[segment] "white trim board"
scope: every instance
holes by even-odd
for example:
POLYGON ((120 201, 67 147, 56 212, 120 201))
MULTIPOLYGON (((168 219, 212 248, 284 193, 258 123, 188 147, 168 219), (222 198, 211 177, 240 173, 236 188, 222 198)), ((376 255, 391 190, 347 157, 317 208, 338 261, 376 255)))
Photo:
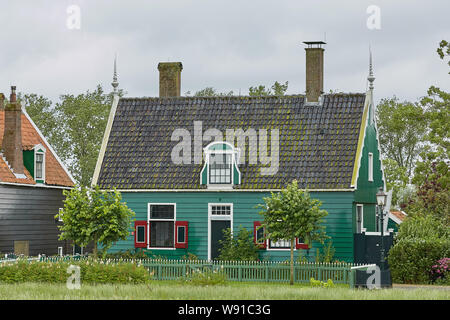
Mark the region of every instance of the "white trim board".
POLYGON ((152 250, 175 250, 176 239, 175 237, 176 231, 175 233, 176 217, 176 208, 177 204, 175 203, 160 203, 150 202, 148 203, 147 204, 147 240, 148 244, 147 245, 147 249, 152 250), (151 223, 150 216, 150 206, 153 205, 173 205, 174 207, 174 218, 172 219, 155 219, 153 220, 160 221, 173 221, 174 226, 174 230, 173 234, 174 238, 173 247, 150 247, 150 221, 151 223))
POLYGON ((207 254, 207 261, 211 260, 211 221, 214 220, 230 221, 230 227, 232 234, 233 232, 233 220, 234 212, 233 203, 208 203, 208 240, 207 247, 208 245, 207 254), (212 212, 212 206, 230 206, 230 215, 212 215, 211 210, 212 212))
POLYGON ((119 96, 115 95, 117 96, 114 96, 110 112, 104 134, 101 146, 96 165, 91 185, 94 186, 97 184, 98 179, 100 171, 104 157, 110 134, 114 120, 119 100, 119 96))

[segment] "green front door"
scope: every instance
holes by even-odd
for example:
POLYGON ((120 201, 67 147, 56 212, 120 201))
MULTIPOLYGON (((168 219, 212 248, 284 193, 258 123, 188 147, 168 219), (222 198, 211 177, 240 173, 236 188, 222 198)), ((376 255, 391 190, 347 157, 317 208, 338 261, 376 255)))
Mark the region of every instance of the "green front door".
POLYGON ((217 258, 220 254, 219 249, 221 246, 219 241, 224 239, 224 235, 223 230, 224 230, 231 227, 231 222, 228 220, 211 220, 211 244, 210 242, 211 250, 211 260, 213 260, 217 258))

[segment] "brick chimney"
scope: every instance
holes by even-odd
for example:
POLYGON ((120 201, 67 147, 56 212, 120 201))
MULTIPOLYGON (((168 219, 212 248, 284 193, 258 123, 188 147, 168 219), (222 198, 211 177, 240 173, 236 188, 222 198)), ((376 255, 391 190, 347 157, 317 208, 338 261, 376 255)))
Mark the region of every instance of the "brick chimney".
POLYGON ((5 109, 4 116, 4 129, 2 147, 4 157, 15 174, 23 174, 24 172, 21 127, 21 116, 22 112, 20 103, 16 99, 15 86, 11 86, 10 102, 3 108, 5 109))
POLYGON ((0 93, 0 111, 3 111, 4 109, 4 103, 5 97, 3 93, 0 93))
POLYGON ((309 47, 305 48, 306 54, 306 96, 307 102, 318 102, 320 96, 323 92, 323 88, 324 50, 322 47, 322 45, 327 43, 320 41, 316 41, 312 42, 303 42, 309 47))
POLYGON ((183 67, 181 62, 162 62, 158 64, 158 69, 160 73, 159 80, 159 97, 179 97, 181 89, 181 72, 183 67))

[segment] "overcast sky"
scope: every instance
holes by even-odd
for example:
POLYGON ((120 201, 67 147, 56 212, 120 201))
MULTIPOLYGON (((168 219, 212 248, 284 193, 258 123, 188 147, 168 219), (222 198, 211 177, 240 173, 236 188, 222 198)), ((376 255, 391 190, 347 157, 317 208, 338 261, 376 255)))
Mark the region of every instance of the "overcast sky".
POLYGON ((436 1, 366 1, 362 0, 344 1, 256 0, 252 1, 180 0, 117 1, 107 0, 45 0, 14 1, 0 0, 0 92, 9 93, 11 85, 16 85, 21 92, 42 94, 56 102, 59 95, 69 93, 78 94, 102 84, 107 91, 111 90, 114 54, 118 54, 119 87, 128 92, 127 96, 158 96, 158 61, 182 61, 182 93, 213 87, 220 91, 248 94, 248 87, 260 84, 270 86, 276 81, 282 82, 289 81, 288 94, 303 94, 305 89, 305 51, 302 41, 325 40, 324 91, 364 92, 367 87, 369 44, 372 48, 375 77, 375 99, 394 96, 413 101, 426 94, 427 87, 434 85, 450 91, 449 67, 437 56, 436 49, 441 39, 450 40, 450 0, 436 1), (75 4, 80 10, 80 29, 74 22, 74 12, 68 13, 66 9, 75 4), (375 19, 376 11, 366 11, 373 4, 380 9, 379 21, 375 19))

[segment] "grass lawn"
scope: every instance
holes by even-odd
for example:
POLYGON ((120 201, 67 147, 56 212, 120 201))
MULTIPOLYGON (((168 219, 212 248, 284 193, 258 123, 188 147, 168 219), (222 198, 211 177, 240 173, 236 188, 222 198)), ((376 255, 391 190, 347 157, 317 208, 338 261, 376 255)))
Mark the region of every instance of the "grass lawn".
POLYGON ((0 284, 0 299, 17 300, 28 300, 39 299, 43 300, 84 299, 91 299, 106 300, 113 299, 124 300, 128 299, 139 300, 152 299, 175 300, 270 300, 356 300, 363 300, 368 299, 373 300, 384 299, 393 300, 410 299, 414 300, 437 299, 450 300, 450 290, 442 290, 431 288, 405 289, 401 288, 373 290, 365 290, 361 289, 353 290, 345 286, 338 286, 334 288, 313 288, 308 285, 297 284, 293 286, 286 284, 246 283, 231 282, 225 285, 209 286, 204 287, 184 284, 174 281, 153 281, 147 285, 81 285, 81 290, 68 290, 64 284, 44 284, 34 283, 12 284, 0 284))

